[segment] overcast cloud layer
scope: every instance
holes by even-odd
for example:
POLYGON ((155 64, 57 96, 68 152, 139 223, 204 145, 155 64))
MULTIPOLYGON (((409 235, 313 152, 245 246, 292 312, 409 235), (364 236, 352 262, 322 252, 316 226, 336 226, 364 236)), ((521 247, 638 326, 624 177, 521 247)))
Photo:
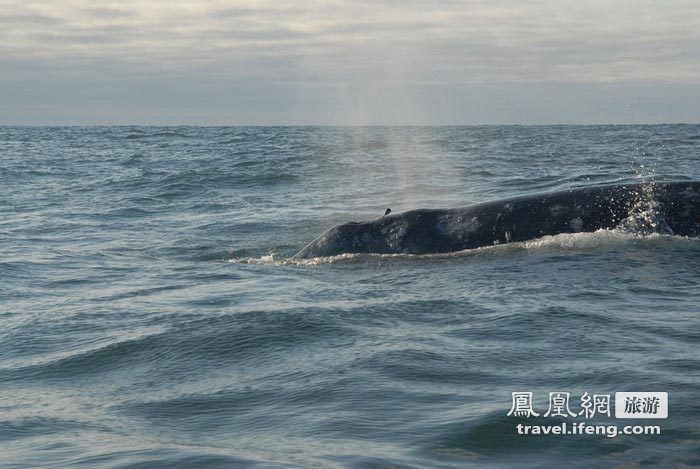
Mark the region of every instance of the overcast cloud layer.
POLYGON ((368 124, 700 122, 700 1, 565 1, 427 1, 417 0, 331 1, 104 1, 62 0, 25 2, 0 0, 0 124, 368 124))

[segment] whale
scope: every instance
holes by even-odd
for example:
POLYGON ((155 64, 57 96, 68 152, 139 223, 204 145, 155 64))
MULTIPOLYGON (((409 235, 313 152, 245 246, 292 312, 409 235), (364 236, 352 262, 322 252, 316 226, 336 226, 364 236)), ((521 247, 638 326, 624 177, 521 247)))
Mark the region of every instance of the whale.
POLYGON ((603 229, 620 229, 638 234, 656 233, 689 237, 700 237, 700 181, 640 183, 600 185, 527 195, 475 204, 460 208, 438 209, 416 209, 387 215, 373 220, 344 223, 330 228, 299 251, 292 259, 306 259, 360 253, 383 254, 433 254, 454 252, 508 243, 519 242, 565 233, 592 232, 603 229))

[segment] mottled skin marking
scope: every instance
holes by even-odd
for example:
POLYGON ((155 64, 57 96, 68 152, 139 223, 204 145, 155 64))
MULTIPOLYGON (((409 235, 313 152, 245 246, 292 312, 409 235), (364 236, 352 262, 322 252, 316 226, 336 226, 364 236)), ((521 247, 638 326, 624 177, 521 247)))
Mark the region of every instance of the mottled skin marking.
MULTIPOLYGON (((479 204, 457 209, 421 209, 385 216, 379 219, 360 223, 348 223, 331 228, 296 254, 294 258, 308 258, 330 256, 346 253, 401 253, 418 254, 450 252, 504 243, 524 241, 548 235, 563 233, 590 232, 600 229, 612 229, 624 221, 629 225, 630 217, 639 214, 647 218, 652 211, 663 223, 663 232, 684 236, 700 237, 700 182, 611 185, 576 189, 525 196, 479 204)), ((649 225, 658 224, 654 218, 649 225)))
POLYGON ((577 218, 572 219, 569 224, 572 232, 581 232, 583 228, 583 220, 579 217, 575 217, 577 218))

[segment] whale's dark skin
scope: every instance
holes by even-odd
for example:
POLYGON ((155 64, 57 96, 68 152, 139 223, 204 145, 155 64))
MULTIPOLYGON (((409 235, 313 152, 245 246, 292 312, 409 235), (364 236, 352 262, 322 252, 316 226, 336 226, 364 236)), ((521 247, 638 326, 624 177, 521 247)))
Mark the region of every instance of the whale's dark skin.
POLYGON ((352 222, 332 227, 293 256, 298 259, 332 256, 345 253, 412 254, 445 253, 505 243, 524 241, 562 233, 591 232, 601 229, 612 229, 638 215, 642 220, 648 212, 658 215, 660 222, 648 221, 662 233, 693 237, 700 237, 700 181, 610 185, 566 190, 494 201, 453 209, 419 209, 385 216, 375 220, 360 223, 352 222))

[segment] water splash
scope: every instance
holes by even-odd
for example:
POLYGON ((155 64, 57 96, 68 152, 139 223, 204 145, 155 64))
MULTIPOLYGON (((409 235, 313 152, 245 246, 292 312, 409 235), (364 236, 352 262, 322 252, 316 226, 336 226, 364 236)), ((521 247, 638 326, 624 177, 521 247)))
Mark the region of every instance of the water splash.
POLYGON ((667 235, 674 235, 674 232, 667 222, 661 210, 659 202, 655 199, 655 184, 652 182, 645 186, 641 193, 637 194, 638 198, 637 202, 632 206, 627 217, 621 221, 617 228, 620 231, 638 235, 660 234, 667 235))
POLYGON ((638 204, 633 209, 629 216, 619 223, 618 230, 620 231, 643 236, 652 234, 673 235, 675 234, 660 211, 658 202, 652 201, 638 204))

